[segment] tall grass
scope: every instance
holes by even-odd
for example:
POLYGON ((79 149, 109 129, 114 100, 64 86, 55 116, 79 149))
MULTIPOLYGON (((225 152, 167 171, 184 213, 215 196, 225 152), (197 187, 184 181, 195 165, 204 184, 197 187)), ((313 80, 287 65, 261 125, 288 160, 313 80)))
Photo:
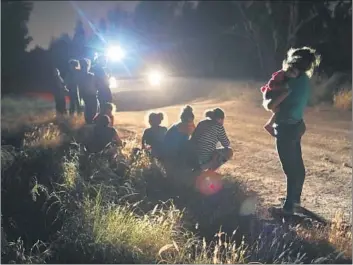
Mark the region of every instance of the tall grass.
POLYGON ((342 216, 337 216, 330 227, 325 228, 313 226, 309 228, 284 224, 273 223, 250 216, 245 221, 251 229, 245 232, 238 213, 247 191, 242 185, 227 186, 214 202, 188 187, 175 184, 176 179, 171 179, 158 161, 152 160, 145 154, 139 154, 134 151, 138 144, 135 138, 129 139, 123 149, 113 147, 97 154, 89 154, 81 144, 74 142, 76 130, 80 128, 81 121, 68 120, 56 125, 48 123, 38 126, 39 130, 25 129, 25 145, 20 149, 2 146, 2 221, 3 262, 22 263, 154 263, 224 264, 257 262, 266 263, 351 262, 351 232, 342 223, 342 216), (229 203, 231 200, 234 207, 215 207, 209 203, 229 203), (48 148, 50 141, 58 138, 68 140, 57 142, 48 148), (174 201, 169 198, 177 194, 181 199, 174 201), (193 230, 196 222, 203 227, 193 230), (224 224, 222 228, 214 224, 224 224))

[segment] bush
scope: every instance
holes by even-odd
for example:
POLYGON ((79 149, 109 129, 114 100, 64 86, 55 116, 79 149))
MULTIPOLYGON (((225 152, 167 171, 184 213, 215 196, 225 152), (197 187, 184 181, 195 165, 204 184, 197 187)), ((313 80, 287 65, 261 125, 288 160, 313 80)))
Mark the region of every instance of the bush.
POLYGON ((341 90, 334 95, 334 106, 339 109, 346 110, 352 110, 352 90, 341 90))

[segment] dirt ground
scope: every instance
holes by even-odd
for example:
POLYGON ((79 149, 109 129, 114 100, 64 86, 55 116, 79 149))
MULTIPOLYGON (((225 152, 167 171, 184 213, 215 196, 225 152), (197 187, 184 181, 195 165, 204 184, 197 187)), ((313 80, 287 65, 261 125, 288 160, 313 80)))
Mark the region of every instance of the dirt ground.
MULTIPOLYGON (((184 89, 178 92, 161 90, 153 92, 136 91, 132 95, 127 92, 115 94, 118 107, 122 110, 141 109, 140 111, 116 112, 117 128, 130 131, 137 132, 137 137, 141 136, 143 129, 146 125, 145 116, 148 110, 163 111, 166 115, 163 125, 168 126, 178 121, 182 104, 172 105, 172 101, 187 102, 194 108, 197 122, 203 119, 203 114, 206 109, 217 107, 223 108, 226 113, 225 127, 235 152, 233 159, 221 168, 220 172, 229 175, 246 183, 249 188, 258 194, 258 208, 263 210, 267 206, 280 204, 279 198, 285 196, 285 181, 277 155, 273 138, 265 132, 262 127, 270 115, 261 108, 260 103, 261 98, 257 89, 252 89, 247 93, 240 93, 238 88, 230 91, 232 86, 224 83, 215 95, 211 93, 209 89, 214 90, 214 85, 209 85, 208 89, 203 87, 201 92, 189 93, 184 89), (201 95, 211 95, 215 100, 201 95), (167 97, 171 99, 163 103, 167 97), (153 106, 160 107, 155 109, 153 106), (184 94, 193 94, 188 96, 184 94)), ((307 131, 303 138, 303 157, 307 172, 302 199, 303 206, 327 218, 333 218, 336 212, 343 212, 346 218, 351 218, 352 206, 352 169, 351 146, 351 112, 336 110, 328 106, 308 107, 305 117, 307 131)), ((243 84, 240 86, 249 86, 249 84, 243 84)))

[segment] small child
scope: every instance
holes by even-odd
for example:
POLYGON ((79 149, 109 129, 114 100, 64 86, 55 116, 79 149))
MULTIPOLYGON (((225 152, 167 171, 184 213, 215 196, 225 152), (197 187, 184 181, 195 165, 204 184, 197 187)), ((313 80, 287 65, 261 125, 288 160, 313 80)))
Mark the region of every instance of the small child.
POLYGON ((163 143, 165 135, 167 131, 167 128, 160 125, 164 117, 163 113, 151 113, 149 116, 149 123, 151 127, 145 130, 142 137, 142 149, 148 149, 149 145, 151 149, 151 155, 154 157, 160 158, 163 154, 163 143))
MULTIPOLYGON (((280 96, 286 97, 290 93, 287 82, 288 82, 289 78, 295 78, 299 76, 299 71, 294 67, 290 67, 286 70, 280 70, 272 74, 272 77, 267 84, 260 88, 263 95, 264 99, 269 100, 267 99, 272 99, 277 98, 280 96)), ((273 125, 275 121, 276 117, 276 111, 278 110, 274 110, 272 115, 265 125, 264 128, 270 135, 275 136, 274 131, 273 125)))
POLYGON ((101 106, 101 108, 100 113, 95 116, 93 120, 95 124, 99 117, 103 115, 107 115, 110 119, 110 123, 109 126, 113 127, 114 125, 114 113, 116 110, 116 106, 112 103, 105 103, 105 104, 101 106))

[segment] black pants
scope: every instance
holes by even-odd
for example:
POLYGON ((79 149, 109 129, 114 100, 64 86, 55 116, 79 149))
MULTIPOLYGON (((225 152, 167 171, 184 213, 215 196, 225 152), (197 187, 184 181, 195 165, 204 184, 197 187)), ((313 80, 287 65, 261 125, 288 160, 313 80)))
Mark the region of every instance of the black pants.
POLYGON ((75 112, 80 113, 81 113, 81 108, 80 99, 78 93, 74 93, 76 94, 72 94, 68 95, 70 96, 70 111, 69 109, 70 115, 73 115, 75 112))
POLYGON ((89 96, 85 96, 84 101, 85 105, 85 109, 84 114, 85 120, 87 124, 91 124, 93 123, 93 119, 98 112, 99 111, 98 107, 99 109, 98 101, 96 95, 87 95, 89 96))
POLYGON ((55 96, 56 112, 59 114, 66 114, 66 104, 65 97, 63 96, 55 96))
POLYGON ((105 88, 100 88, 98 91, 98 97, 99 103, 101 106, 105 104, 106 103, 111 103, 113 99, 112 100, 112 95, 111 91, 109 87, 103 87, 105 88))
POLYGON ((283 208, 286 210, 293 210, 293 203, 300 203, 300 200, 304 182, 305 176, 305 169, 302 157, 301 142, 301 138, 305 131, 305 123, 302 121, 296 124, 279 124, 275 127, 276 139, 276 144, 277 150, 283 170, 286 176, 287 187, 287 191, 286 198, 283 208))

